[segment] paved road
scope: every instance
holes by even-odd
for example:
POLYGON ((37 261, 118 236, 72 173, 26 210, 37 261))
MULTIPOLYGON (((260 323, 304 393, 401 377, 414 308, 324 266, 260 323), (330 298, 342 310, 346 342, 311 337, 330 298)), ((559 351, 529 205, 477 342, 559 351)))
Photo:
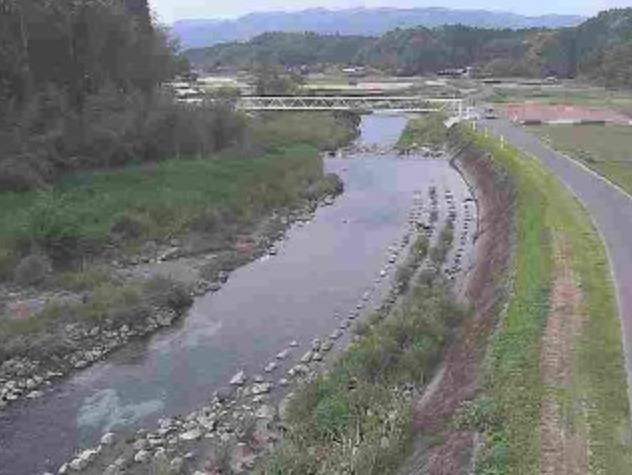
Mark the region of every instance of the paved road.
POLYGON ((628 393, 632 408, 632 197, 624 192, 579 163, 556 152, 541 143, 539 139, 522 128, 515 126, 504 120, 494 120, 490 121, 481 121, 480 125, 505 138, 514 145, 539 158, 563 181, 568 185, 585 205, 603 236, 612 264, 618 292, 620 316, 622 323, 624 351, 625 350, 628 381, 628 393))

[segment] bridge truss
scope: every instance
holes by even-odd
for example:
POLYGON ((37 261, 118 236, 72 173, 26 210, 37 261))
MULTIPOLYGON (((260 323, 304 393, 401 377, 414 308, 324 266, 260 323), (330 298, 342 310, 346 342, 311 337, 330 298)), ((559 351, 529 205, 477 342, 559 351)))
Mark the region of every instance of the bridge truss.
POLYGON ((425 113, 443 111, 452 116, 462 116, 464 112, 463 99, 453 99, 433 98, 418 96, 241 96, 236 104, 239 109, 247 111, 370 111, 374 112, 379 111, 425 113))

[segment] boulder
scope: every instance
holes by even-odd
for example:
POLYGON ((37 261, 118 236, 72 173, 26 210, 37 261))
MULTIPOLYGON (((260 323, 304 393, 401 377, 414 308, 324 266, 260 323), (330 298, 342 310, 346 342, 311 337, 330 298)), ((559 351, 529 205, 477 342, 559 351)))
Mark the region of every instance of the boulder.
POLYGON ((113 445, 115 441, 116 438, 114 433, 110 433, 110 432, 103 435, 100 441, 101 445, 108 446, 113 445))
POLYGON ((270 383, 261 383, 259 384, 254 384, 251 389, 251 393, 254 395, 266 394, 270 392, 274 386, 270 383))

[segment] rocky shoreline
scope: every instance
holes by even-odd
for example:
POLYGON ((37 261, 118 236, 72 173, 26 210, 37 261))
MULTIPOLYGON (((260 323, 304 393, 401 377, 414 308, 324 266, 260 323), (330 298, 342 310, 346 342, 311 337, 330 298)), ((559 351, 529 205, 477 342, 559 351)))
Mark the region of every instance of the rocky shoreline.
MULTIPOLYGON (((274 214, 266 218, 248 238, 251 245, 246 249, 240 248, 239 242, 224 251, 197 254, 185 251, 178 241, 172 241, 168 246, 156 247, 150 251, 134 257, 114 260, 111 267, 120 272, 129 272, 134 275, 134 269, 140 266, 173 262, 183 259, 191 259, 201 262, 221 261, 221 268, 212 268, 204 277, 174 284, 186 293, 187 304, 183 307, 155 306, 145 315, 130 321, 119 322, 109 318, 101 322, 76 322, 65 324, 59 329, 59 337, 64 343, 64 351, 45 358, 34 356, 22 355, 7 359, 0 364, 0 412, 16 402, 35 399, 54 389, 54 384, 104 359, 109 355, 133 341, 144 339, 161 330, 172 326, 185 315, 194 298, 212 292, 218 292, 229 278, 233 270, 267 254, 274 255, 276 243, 284 238, 286 231, 294 224, 302 225, 311 220, 317 208, 333 204, 335 197, 328 195, 317 201, 311 201, 304 206, 285 215, 274 214)), ((129 280, 140 278, 136 275, 129 280)))
MULTIPOLYGON (((286 409, 293 395, 292 387, 313 378, 321 372, 327 370, 327 356, 337 345, 341 351, 347 345, 360 338, 359 333, 353 336, 350 331, 372 297, 372 291, 367 291, 347 315, 337 315, 339 323, 328 336, 315 338, 308 342, 291 342, 271 361, 262 366, 260 374, 248 374, 242 370, 236 373, 223 389, 210 396, 207 406, 187 415, 161 419, 156 430, 140 430, 131 434, 104 434, 98 447, 85 450, 60 468, 57 473, 64 474, 76 472, 114 475, 126 473, 150 474, 162 469, 165 473, 221 474, 230 473, 246 473, 253 469, 258 459, 270 450, 283 438, 286 409)), ((389 248, 385 266, 376 277, 374 291, 383 282, 392 277, 393 271, 409 247, 413 236, 424 234, 431 238, 437 231, 438 192, 432 188, 428 207, 423 206, 423 198, 417 194, 409 220, 409 228, 400 241, 389 248)), ((390 290, 377 309, 381 315, 389 315, 401 293, 395 281, 390 281, 390 290)), ((455 211, 450 192, 446 189, 445 198, 449 206, 446 222, 454 222, 455 211)), ((397 388, 405 400, 412 400, 416 393, 415 388, 397 388)))

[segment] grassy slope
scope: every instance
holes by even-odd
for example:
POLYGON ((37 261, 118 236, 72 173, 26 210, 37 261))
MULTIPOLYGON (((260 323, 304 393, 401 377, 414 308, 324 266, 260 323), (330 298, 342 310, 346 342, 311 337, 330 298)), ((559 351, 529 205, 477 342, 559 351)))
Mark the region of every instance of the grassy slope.
POLYGON ((585 212, 568 191, 536 161, 527 159, 511 148, 501 149, 494 140, 475 136, 478 146, 487 151, 517 179, 519 190, 518 227, 518 246, 513 297, 507 313, 490 345, 486 367, 485 392, 494 409, 483 426, 487 433, 486 444, 479 469, 479 473, 539 474, 540 450, 540 406, 544 390, 539 367, 542 335, 548 312, 548 299, 553 276, 552 236, 558 234, 570 243, 574 269, 581 281, 586 312, 588 319, 575 346, 575 382, 569 396, 572 409, 567 422, 575 427, 587 427, 591 472, 596 473, 623 474, 632 466, 632 450, 622 435, 628 432, 629 411, 619 323, 616 311, 614 292, 603 244, 585 212))
POLYGON ((566 126, 538 126, 538 127, 529 128, 545 139, 553 148, 565 152, 570 156, 577 159, 620 186, 632 194, 632 128, 624 127, 584 126, 580 127, 566 126))
POLYGON ((414 149, 420 147, 428 147, 434 149, 442 148, 447 139, 447 129, 444 124, 443 117, 439 114, 434 114, 426 117, 410 119, 397 144, 397 148, 403 150, 414 149))
MULTIPOLYGON (((410 396, 406 397, 402 388, 408 385, 418 386, 429 381, 454 328, 464 316, 463 310, 455 303, 449 288, 440 275, 440 268, 451 245, 452 233, 444 230, 439 245, 431 251, 436 266, 431 266, 412 282, 403 302, 385 319, 376 314, 368 319, 369 324, 359 323, 356 332, 364 337, 339 358, 327 373, 304 385, 292 400, 288 412, 286 439, 261 466, 258 473, 265 475, 341 474, 383 475, 392 472, 400 465, 410 446, 412 431, 412 403, 410 396)), ((413 247, 410 258, 420 263, 428 253, 425 237, 421 237, 413 247)))

